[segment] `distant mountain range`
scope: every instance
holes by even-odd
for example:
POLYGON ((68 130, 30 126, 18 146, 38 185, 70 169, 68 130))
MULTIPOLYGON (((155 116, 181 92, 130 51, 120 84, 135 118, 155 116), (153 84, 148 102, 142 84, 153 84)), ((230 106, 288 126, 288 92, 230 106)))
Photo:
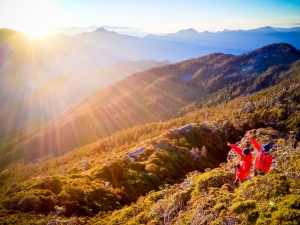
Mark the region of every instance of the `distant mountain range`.
POLYGON ((110 53, 112 49, 118 49, 120 57, 146 57, 158 60, 163 60, 165 59, 174 62, 181 61, 187 59, 201 56, 216 52, 219 52, 233 54, 241 54, 266 45, 274 43, 287 43, 292 45, 299 49, 300 45, 299 41, 300 35, 300 28, 279 28, 265 27, 249 30, 238 30, 236 31, 226 30, 214 33, 206 31, 200 33, 193 29, 181 30, 176 33, 168 34, 163 36, 151 35, 153 34, 148 35, 143 38, 132 37, 127 35, 122 35, 118 34, 113 31, 110 32, 101 27, 93 32, 88 32, 76 35, 77 38, 87 41, 92 45, 96 46, 95 42, 106 43, 105 50, 110 53), (126 53, 126 56, 122 55, 126 53))
MULTIPOLYGON (((40 73, 56 73, 55 76, 84 69, 91 69, 107 65, 113 62, 122 61, 126 61, 147 60, 151 59, 159 61, 165 60, 176 62, 217 52, 232 54, 241 54, 266 45, 274 43, 288 43, 299 49, 300 47, 299 39, 300 35, 300 27, 290 28, 279 28, 265 27, 249 30, 235 30, 237 31, 226 30, 214 33, 206 31, 200 33, 193 29, 181 30, 176 33, 168 34, 163 36, 151 35, 141 38, 118 34, 101 27, 92 32, 86 32, 72 36, 57 34, 41 40, 31 40, 27 38, 21 33, 6 29, 0 29, 0 42, 2 57, 8 59, 14 54, 21 56, 33 54, 40 73), (51 68, 51 64, 55 65, 55 68, 51 68)), ((17 63, 24 63, 25 58, 20 61, 17 63)), ((25 68, 30 71, 29 65, 25 68)))
MULTIPOLYGON (((65 110, 104 86, 98 82, 90 82, 90 73, 95 74, 97 69, 115 62, 122 62, 148 60, 176 62, 218 52, 229 54, 242 54, 269 44, 278 43, 289 43, 299 50, 300 46, 300 35, 299 28, 280 28, 264 27, 246 31, 241 30, 233 31, 225 30, 217 33, 205 32, 200 33, 193 29, 182 30, 175 33, 162 36, 149 35, 143 38, 139 38, 120 34, 100 28, 92 32, 81 33, 72 37, 58 34, 42 39, 31 39, 22 33, 7 29, 0 29, 0 99, 2 108, 0 114, 0 122, 7 125, 2 126, 0 133, 31 123, 39 124, 44 127, 49 120, 55 117, 65 110), (79 74, 85 77, 83 82, 83 78, 78 78, 79 74)), ((117 79, 122 79, 125 75, 118 71, 117 79)), ((128 70, 127 75, 142 70, 128 70)), ((151 68, 147 66, 143 69, 151 68)))
POLYGON ((176 33, 164 35, 164 36, 151 35, 147 35, 145 38, 151 39, 184 43, 194 44, 198 46, 209 46, 213 48, 217 47, 218 48, 227 50, 220 52, 235 54, 240 54, 259 47, 273 43, 288 43, 294 46, 299 49, 300 47, 299 39, 300 35, 300 27, 290 28, 281 28, 263 27, 259 28, 250 30, 225 30, 221 32, 212 33, 207 31, 203 32, 198 32, 192 28, 185 30, 181 30, 176 33))

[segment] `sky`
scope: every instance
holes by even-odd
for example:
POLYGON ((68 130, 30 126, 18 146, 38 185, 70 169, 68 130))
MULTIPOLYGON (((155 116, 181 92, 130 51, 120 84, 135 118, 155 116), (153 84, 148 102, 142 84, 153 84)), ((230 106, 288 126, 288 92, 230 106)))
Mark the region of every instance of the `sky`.
POLYGON ((193 28, 199 32, 206 31, 217 32, 225 29, 236 30, 241 29, 246 30, 266 26, 290 28, 289 27, 300 27, 300 0, 282 1, 284 0, 97 0, 0 0, 0 28, 9 28, 14 30, 23 31, 33 35, 37 35, 50 33, 54 31, 72 35, 79 32, 90 31, 98 27, 105 27, 110 30, 135 36, 144 36, 149 33, 158 34, 174 33, 180 30, 185 29, 193 28))

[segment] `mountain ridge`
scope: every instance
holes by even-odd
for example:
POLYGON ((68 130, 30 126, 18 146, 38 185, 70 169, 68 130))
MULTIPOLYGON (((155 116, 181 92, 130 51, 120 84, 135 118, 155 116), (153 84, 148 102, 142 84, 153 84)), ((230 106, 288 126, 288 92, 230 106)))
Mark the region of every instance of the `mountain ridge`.
MULTIPOLYGON (((0 60, 0 74, 2 86, 1 93, 8 93, 13 96, 9 99, 6 94, 1 94, 1 101, 5 105, 11 105, 12 116, 4 109, 5 113, 16 122, 10 122, 15 125, 21 125, 37 123, 46 124, 48 120, 43 119, 50 110, 44 112, 39 109, 34 110, 25 116, 19 116, 17 112, 22 110, 23 106, 19 104, 19 100, 30 102, 34 92, 46 83, 68 74, 75 73, 85 70, 93 70, 114 61, 133 61, 151 59, 162 61, 167 59, 174 62, 189 58, 194 58, 214 52, 222 52, 228 54, 238 54, 247 52, 272 42, 278 43, 284 40, 291 43, 299 39, 297 32, 281 32, 279 36, 275 33, 270 33, 262 35, 256 35, 252 37, 245 31, 243 36, 237 36, 231 32, 224 32, 220 41, 217 33, 205 33, 204 31, 202 36, 194 30, 189 30, 201 38, 194 38, 195 35, 177 38, 175 34, 169 34, 172 36, 165 41, 163 36, 158 39, 140 38, 135 38, 107 31, 101 27, 103 32, 92 32, 73 37, 61 35, 54 35, 44 39, 31 39, 23 33, 7 29, 0 29, 0 47, 2 56, 0 60), (34 55, 35 63, 33 64, 31 59, 34 55), (236 37, 243 42, 236 41, 236 37), (47 46, 51 42, 51 49, 47 46), (13 77, 12 79, 6 77, 13 77)), ((38 103, 43 106, 45 101, 43 101, 38 103)), ((298 41, 294 45, 299 48, 298 41)), ((2 119, 3 123, 8 120, 2 119)), ((30 109, 23 109, 27 111, 30 109)))
POLYGON ((300 57, 299 51, 289 44, 273 44, 240 56, 221 54, 213 54, 203 57, 165 66, 134 74, 98 92, 93 96, 88 97, 82 104, 78 104, 55 121, 51 125, 29 135, 25 140, 21 139, 13 151, 2 157, 1 162, 8 163, 7 158, 17 155, 29 163, 38 156, 51 154, 60 155, 72 150, 77 147, 82 146, 109 135, 119 130, 151 122, 164 121, 181 116, 200 108, 218 105, 222 102, 227 102, 234 98, 256 92, 275 84, 286 77, 280 77, 281 73, 288 70, 300 57), (33 149, 44 149, 37 155, 33 149))

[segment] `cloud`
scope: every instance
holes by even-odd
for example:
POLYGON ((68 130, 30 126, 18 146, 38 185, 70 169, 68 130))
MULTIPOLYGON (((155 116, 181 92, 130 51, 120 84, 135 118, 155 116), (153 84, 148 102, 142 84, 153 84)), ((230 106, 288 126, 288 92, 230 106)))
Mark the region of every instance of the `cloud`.
POLYGON ((288 28, 299 27, 300 25, 300 23, 272 23, 271 25, 274 27, 288 28))
POLYGON ((139 37, 143 37, 149 34, 150 33, 143 32, 143 29, 139 28, 128 27, 118 26, 114 26, 104 25, 103 28, 110 31, 113 31, 119 34, 132 36, 139 37))
POLYGON ((79 27, 81 28, 77 27, 73 26, 75 27, 58 27, 54 29, 57 30, 67 30, 65 31, 71 30, 75 31, 78 30, 82 30, 91 29, 95 30, 95 29, 99 28, 99 26, 93 25, 92 25, 88 27, 79 27))
MULTIPOLYGON (((120 26, 114 26, 104 25, 103 28, 109 31, 113 31, 119 34, 132 36, 139 37, 143 37, 149 34, 150 33, 143 32, 143 29, 139 28, 126 27, 120 26)), ((59 27, 54 29, 55 33, 59 33, 67 35, 74 35, 85 32, 91 32, 99 28, 99 26, 93 25, 92 26, 84 27, 59 27)))
POLYGON ((118 33, 118 32, 123 33, 138 33, 142 32, 143 29, 139 28, 127 27, 117 26, 113 26, 103 25, 105 26, 101 26, 105 29, 110 31, 114 31, 118 33))
MULTIPOLYGON (((134 36, 141 37, 145 36, 150 33, 148 33, 142 32, 142 29, 140 28, 136 28, 121 26, 116 26, 104 25, 103 28, 109 31, 113 31, 120 34, 134 36)), ((101 26, 92 25, 91 26, 85 27, 78 27, 74 26, 72 27, 59 27, 55 28, 55 32, 58 33, 62 33, 68 35, 73 35, 78 34, 84 32, 91 32, 99 28, 101 26)))
POLYGON ((122 29, 123 31, 123 29, 127 30, 125 29, 134 30, 142 30, 139 28, 126 27, 122 26, 113 26, 106 25, 102 26, 103 28, 108 29, 115 29, 113 30, 118 29, 122 29))
POLYGON ((71 36, 85 32, 90 32, 94 31, 99 28, 99 26, 91 25, 93 26, 85 27, 58 27, 54 29, 54 33, 57 33, 71 36))

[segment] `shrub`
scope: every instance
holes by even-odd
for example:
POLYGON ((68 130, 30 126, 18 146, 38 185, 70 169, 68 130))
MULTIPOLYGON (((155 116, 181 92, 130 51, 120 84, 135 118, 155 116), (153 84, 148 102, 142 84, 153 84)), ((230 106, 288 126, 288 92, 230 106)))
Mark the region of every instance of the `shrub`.
POLYGON ((47 189, 56 194, 59 194, 62 190, 62 184, 59 178, 60 177, 49 177, 44 180, 44 185, 43 189, 47 189))
POLYGON ((33 211, 37 212, 39 208, 39 200, 37 196, 31 195, 25 195, 23 198, 22 197, 18 203, 17 208, 21 211, 25 212, 29 212, 33 211))
POLYGON ((254 200, 245 200, 247 201, 238 202, 234 204, 230 207, 230 210, 235 213, 242 213, 247 211, 251 209, 254 209, 256 206, 256 201, 254 200))
POLYGON ((227 206, 227 205, 223 203, 219 203, 217 204, 213 207, 215 211, 216 210, 218 212, 220 212, 228 207, 227 206))
POLYGON ((212 222, 211 221, 211 225, 223 225, 222 221, 221 221, 217 219, 218 220, 216 220, 212 222))
POLYGON ((131 163, 129 166, 130 169, 138 171, 142 171, 145 170, 145 165, 140 162, 133 162, 135 163, 131 163))
POLYGON ((272 175, 274 176, 270 176, 272 183, 272 189, 271 194, 273 197, 277 197, 281 195, 286 195, 290 194, 290 183, 285 175, 272 175))
POLYGON ((288 221, 292 223, 290 224, 299 224, 300 222, 300 196, 298 195, 289 195, 285 197, 282 197, 280 202, 278 203, 277 208, 278 206, 277 210, 272 213, 272 219, 277 221, 281 223, 284 221, 288 221))
POLYGON ((257 211, 251 211, 248 215, 247 217, 247 221, 251 223, 255 223, 259 216, 259 212, 257 211))
POLYGON ((203 189, 206 189, 210 187, 220 188, 221 186, 225 184, 229 184, 233 183, 235 179, 235 175, 232 173, 226 172, 220 169, 214 169, 214 170, 199 175, 195 181, 196 185, 196 189, 194 193, 193 192, 194 196, 196 194, 203 189))

